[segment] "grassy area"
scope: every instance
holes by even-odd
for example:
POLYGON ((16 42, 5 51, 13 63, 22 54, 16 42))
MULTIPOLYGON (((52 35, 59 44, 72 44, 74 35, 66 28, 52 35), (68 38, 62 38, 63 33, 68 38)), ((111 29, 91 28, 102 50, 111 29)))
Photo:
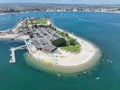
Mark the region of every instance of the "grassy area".
POLYGON ((79 52, 80 50, 80 45, 81 47, 80 43, 77 42, 76 39, 75 39, 67 34, 66 32, 62 32, 58 30, 57 29, 57 33, 64 37, 66 37, 68 39, 67 44, 67 46, 60 47, 61 49, 66 50, 72 52, 79 52), (76 44, 73 45, 72 46, 70 42, 74 42, 76 44))
POLYGON ((41 20, 37 20, 33 21, 34 23, 39 24, 47 24, 47 20, 43 20, 45 19, 41 20))
POLYGON ((31 24, 31 21, 27 21, 28 24, 31 24))
POLYGON ((80 44, 78 42, 74 45, 70 45, 61 47, 61 49, 66 50, 72 52, 79 52, 80 50, 80 44))
POLYGON ((67 37, 68 39, 69 35, 67 33, 59 31, 60 30, 56 30, 57 33, 64 37, 67 37))
MULTIPOLYGON (((47 20, 43 19, 39 20, 33 20, 33 23, 36 24, 41 24, 42 25, 47 24, 47 20)), ((29 21, 27 21, 28 24, 32 24, 31 23, 30 19, 29 21)))

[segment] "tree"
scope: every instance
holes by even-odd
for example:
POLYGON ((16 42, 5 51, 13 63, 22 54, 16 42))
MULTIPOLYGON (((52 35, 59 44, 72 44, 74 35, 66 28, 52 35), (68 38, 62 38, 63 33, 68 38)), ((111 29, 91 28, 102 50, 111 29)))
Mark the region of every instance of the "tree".
POLYGON ((65 46, 66 46, 67 43, 65 39, 63 38, 59 38, 57 39, 53 41, 52 40, 52 44, 56 46, 56 47, 65 46))
POLYGON ((70 39, 69 42, 70 45, 75 45, 76 43, 76 39, 70 39))
POLYGON ((67 38, 69 36, 68 33, 64 33, 67 38))
POLYGON ((33 27, 37 29, 38 27, 36 23, 33 27))

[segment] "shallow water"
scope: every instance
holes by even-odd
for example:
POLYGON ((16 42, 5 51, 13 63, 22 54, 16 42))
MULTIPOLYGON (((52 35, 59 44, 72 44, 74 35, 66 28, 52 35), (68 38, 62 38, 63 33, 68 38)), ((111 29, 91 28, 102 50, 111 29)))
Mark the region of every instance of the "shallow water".
POLYGON ((26 63, 24 55, 26 52, 26 50, 22 51, 16 51, 17 62, 14 64, 9 64, 10 54, 9 48, 13 46, 18 46, 24 44, 23 42, 19 42, 1 41, 0 39, 0 90, 57 90, 67 89, 72 90, 119 90, 120 88, 120 58, 120 14, 100 13, 96 13, 88 12, 90 13, 75 12, 59 13, 59 12, 54 14, 51 12, 34 12, 32 13, 12 14, 4 15, 0 15, 0 30, 12 28, 21 18, 29 16, 34 17, 41 17, 48 16, 54 19, 53 20, 53 21, 56 26, 78 35, 94 43, 99 47, 102 52, 102 58, 99 60, 101 61, 100 65, 95 68, 90 72, 85 75, 79 75, 72 77, 63 77, 65 76, 58 77, 57 75, 37 70, 33 68, 32 68, 28 65, 26 63))
POLYGON ((93 58, 94 59, 84 65, 80 66, 82 65, 74 67, 66 67, 62 66, 64 67, 54 65, 50 65, 46 64, 46 65, 36 60, 32 57, 32 55, 27 52, 24 54, 24 55, 26 63, 33 68, 38 69, 36 70, 44 71, 48 73, 54 74, 60 76, 62 76, 71 77, 69 76, 73 77, 71 76, 84 75, 82 74, 86 75, 86 73, 88 73, 95 69, 96 69, 96 67, 100 64, 100 60, 99 60, 101 56, 101 55, 100 51, 97 56, 97 53, 96 56, 93 58))

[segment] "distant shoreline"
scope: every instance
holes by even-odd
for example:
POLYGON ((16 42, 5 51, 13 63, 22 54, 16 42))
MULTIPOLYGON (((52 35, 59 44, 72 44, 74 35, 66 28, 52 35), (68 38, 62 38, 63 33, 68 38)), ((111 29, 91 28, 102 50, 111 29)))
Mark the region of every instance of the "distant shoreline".
POLYGON ((105 12, 101 11, 28 11, 24 12, 15 12, 11 13, 13 12, 9 13, 0 13, 0 15, 13 14, 17 14, 26 13, 39 12, 52 12, 56 13, 59 12, 57 13, 64 12, 83 12, 90 13, 88 12, 95 13, 106 13, 110 14, 108 13, 113 14, 120 14, 120 12, 111 12, 103 11, 105 12))

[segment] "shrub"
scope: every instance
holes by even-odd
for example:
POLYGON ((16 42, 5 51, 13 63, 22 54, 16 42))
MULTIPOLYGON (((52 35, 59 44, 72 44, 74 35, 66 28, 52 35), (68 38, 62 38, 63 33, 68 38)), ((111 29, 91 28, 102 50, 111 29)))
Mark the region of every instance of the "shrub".
POLYGON ((70 45, 75 45, 76 43, 76 39, 70 39, 69 42, 70 45))
POLYGON ((59 38, 57 39, 53 41, 52 40, 52 44, 56 46, 56 47, 65 46, 66 46, 66 42, 67 43, 65 39, 63 38, 59 38))

